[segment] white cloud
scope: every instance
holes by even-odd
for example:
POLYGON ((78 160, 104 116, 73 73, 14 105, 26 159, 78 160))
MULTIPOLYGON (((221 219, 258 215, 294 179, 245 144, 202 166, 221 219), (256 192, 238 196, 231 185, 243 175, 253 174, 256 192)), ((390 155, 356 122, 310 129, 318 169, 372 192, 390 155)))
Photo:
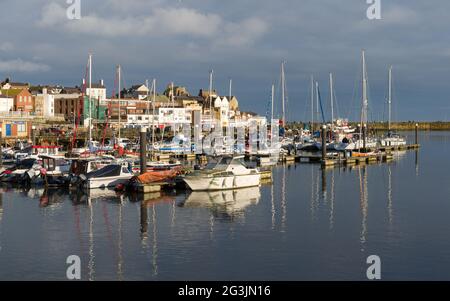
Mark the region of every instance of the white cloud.
POLYGON ((226 25, 225 30, 225 35, 216 41, 216 46, 227 45, 236 47, 239 46, 244 46, 252 43, 261 37, 267 32, 268 28, 267 24, 259 18, 252 18, 243 21, 239 23, 231 23, 226 25))
POLYGON ((18 59, 8 60, 0 60, 0 72, 22 72, 26 73, 37 72, 41 71, 44 72, 50 70, 50 67, 47 65, 39 63, 29 61, 25 61, 19 58, 18 59))
POLYGON ((66 9, 58 3, 52 2, 47 5, 44 6, 42 10, 42 14, 40 20, 38 20, 37 25, 41 26, 42 27, 50 27, 63 23, 64 21, 68 21, 66 14, 66 9))
MULTIPOLYGON (((170 7, 172 8, 153 7, 151 13, 132 16, 126 16, 120 17, 113 14, 106 18, 94 13, 88 15, 82 16, 80 20, 68 20, 65 16, 65 9, 60 5, 53 2, 46 6, 43 10, 38 25, 42 27, 52 27, 56 29, 62 29, 71 33, 106 37, 141 36, 187 36, 201 38, 208 38, 216 40, 220 40, 225 43, 240 46, 250 44, 264 34, 267 28, 265 22, 257 18, 252 18, 238 22, 230 22, 223 19, 220 15, 212 13, 204 13, 195 9, 170 7)), ((140 2, 140 0, 135 0, 135 2, 140 2)))
POLYGON ((385 23, 394 24, 410 24, 414 23, 418 20, 419 16, 413 9, 403 6, 402 7, 398 6, 394 6, 392 7, 382 14, 382 19, 383 19, 385 23))
POLYGON ((8 42, 5 42, 1 43, 0 41, 0 51, 4 52, 8 52, 14 49, 14 45, 12 43, 8 42))

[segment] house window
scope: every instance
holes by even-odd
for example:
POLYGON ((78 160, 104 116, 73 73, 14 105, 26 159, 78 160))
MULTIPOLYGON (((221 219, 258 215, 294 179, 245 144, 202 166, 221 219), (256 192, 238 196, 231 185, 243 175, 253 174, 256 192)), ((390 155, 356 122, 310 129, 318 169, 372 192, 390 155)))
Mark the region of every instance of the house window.
POLYGON ((18 132, 26 132, 25 124, 18 124, 17 127, 18 132))

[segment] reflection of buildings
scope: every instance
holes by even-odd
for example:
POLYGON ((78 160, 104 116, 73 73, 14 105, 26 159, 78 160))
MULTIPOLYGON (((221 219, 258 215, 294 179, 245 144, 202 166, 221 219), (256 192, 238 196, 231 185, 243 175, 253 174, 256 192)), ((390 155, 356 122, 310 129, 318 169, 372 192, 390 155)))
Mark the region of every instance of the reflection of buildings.
POLYGON ((209 208, 215 217, 224 217, 230 219, 243 214, 245 210, 245 208, 251 205, 256 205, 259 201, 261 196, 259 187, 254 187, 250 188, 246 188, 234 190, 230 190, 211 192, 192 192, 185 201, 183 206, 193 208, 198 207, 209 208))

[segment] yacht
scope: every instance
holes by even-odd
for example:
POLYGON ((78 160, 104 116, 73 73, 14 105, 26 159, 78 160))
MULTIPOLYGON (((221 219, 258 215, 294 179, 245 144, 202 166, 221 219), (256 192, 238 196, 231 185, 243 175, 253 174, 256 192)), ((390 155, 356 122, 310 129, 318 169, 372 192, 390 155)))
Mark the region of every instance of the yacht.
POLYGON ((191 190, 196 191, 208 191, 232 189, 248 187, 259 186, 261 177, 258 168, 247 168, 243 162, 244 156, 237 156, 233 157, 223 156, 224 157, 219 157, 217 161, 212 161, 202 170, 197 170, 183 177, 184 182, 188 185, 191 190))

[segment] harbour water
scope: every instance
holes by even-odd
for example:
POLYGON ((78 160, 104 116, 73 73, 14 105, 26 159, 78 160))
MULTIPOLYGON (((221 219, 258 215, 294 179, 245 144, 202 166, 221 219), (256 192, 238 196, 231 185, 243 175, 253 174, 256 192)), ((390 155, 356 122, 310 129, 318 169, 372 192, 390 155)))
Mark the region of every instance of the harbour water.
MULTIPOLYGON (((82 280, 366 280, 366 257, 377 254, 381 259, 381 272, 383 280, 450 280, 450 239, 450 183, 448 154, 450 150, 450 132, 422 132, 419 137, 421 146, 419 151, 397 153, 393 162, 379 164, 322 170, 318 164, 296 164, 276 167, 273 171, 273 184, 244 190, 212 193, 170 193, 147 195, 143 197, 119 195, 101 190, 87 194, 75 191, 2 188, 0 206, 0 280, 66 280, 66 260, 69 255, 77 255, 81 258, 82 280)), ((407 133, 411 141, 415 134, 407 133)))

